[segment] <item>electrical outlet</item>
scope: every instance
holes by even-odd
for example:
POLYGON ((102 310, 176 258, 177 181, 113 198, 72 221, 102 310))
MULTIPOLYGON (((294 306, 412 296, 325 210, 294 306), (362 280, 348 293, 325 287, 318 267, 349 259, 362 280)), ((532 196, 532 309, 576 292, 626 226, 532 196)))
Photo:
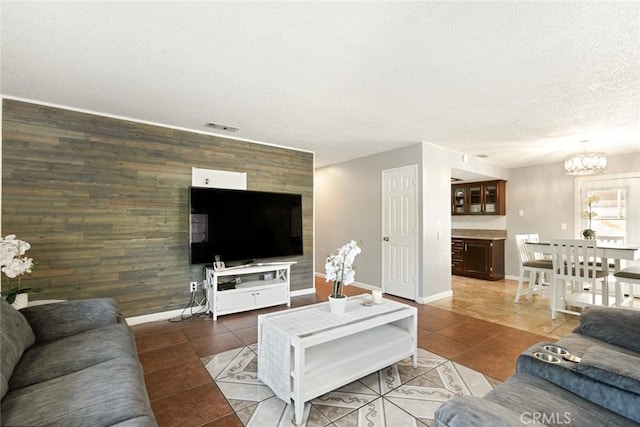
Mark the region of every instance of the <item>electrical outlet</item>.
POLYGON ((198 283, 194 281, 192 282, 190 282, 190 292, 195 292, 197 291, 198 283))

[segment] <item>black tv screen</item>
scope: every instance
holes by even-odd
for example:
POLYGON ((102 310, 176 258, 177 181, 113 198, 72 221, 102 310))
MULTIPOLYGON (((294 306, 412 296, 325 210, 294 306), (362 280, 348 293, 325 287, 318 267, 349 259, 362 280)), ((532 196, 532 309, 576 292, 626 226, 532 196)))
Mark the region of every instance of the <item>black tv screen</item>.
POLYGON ((298 194, 294 194, 195 187, 189 187, 190 227, 189 226, 190 264, 211 264, 217 254, 221 261, 227 263, 244 263, 266 258, 302 255, 302 197, 298 194))

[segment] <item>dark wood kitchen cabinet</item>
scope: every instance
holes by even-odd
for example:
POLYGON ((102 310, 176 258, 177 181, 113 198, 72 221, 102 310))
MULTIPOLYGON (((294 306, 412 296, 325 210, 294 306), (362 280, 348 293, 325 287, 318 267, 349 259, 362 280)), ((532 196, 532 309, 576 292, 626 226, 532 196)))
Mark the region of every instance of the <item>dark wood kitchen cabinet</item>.
POLYGON ((464 272, 464 239, 457 239, 453 238, 452 241, 451 262, 452 264, 452 274, 458 275, 462 275, 464 272))
POLYGON ((506 181, 502 180, 491 181, 462 184, 455 184, 451 186, 452 192, 451 197, 452 215, 506 215, 506 181))
POLYGON ((505 239, 458 238, 452 238, 452 250, 451 254, 452 274, 469 277, 488 280, 498 280, 504 278, 504 255, 505 239))
POLYGON ((452 215, 463 215, 467 213, 468 197, 467 195, 468 191, 468 186, 465 184, 460 184, 456 185, 452 185, 452 215))

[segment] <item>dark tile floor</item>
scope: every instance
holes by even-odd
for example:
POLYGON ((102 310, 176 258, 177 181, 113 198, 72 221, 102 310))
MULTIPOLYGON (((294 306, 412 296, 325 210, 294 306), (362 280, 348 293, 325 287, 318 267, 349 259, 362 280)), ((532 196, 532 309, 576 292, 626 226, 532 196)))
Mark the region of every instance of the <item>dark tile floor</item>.
MULTIPOLYGON (((153 410, 160 426, 209 426, 242 426, 240 421, 201 363, 200 358, 241 346, 257 342, 257 315, 287 308, 283 306, 224 316, 214 323, 210 317, 198 317, 178 322, 161 321, 133 326, 147 388, 153 410)), ((532 344, 553 337, 545 328, 539 328, 540 334, 535 333, 537 327, 530 326, 539 320, 536 313, 529 323, 519 317, 518 322, 526 324, 528 328, 517 328, 482 319, 491 317, 492 312, 484 316, 480 313, 463 314, 457 311, 462 305, 460 299, 453 297, 437 304, 416 304, 402 300, 418 308, 418 345, 422 348, 462 364, 501 381, 514 373, 516 356, 532 344)), ((326 300, 330 288, 319 278, 316 282, 317 294, 292 298, 292 306, 301 306, 326 300)), ((483 281, 458 280, 453 278, 454 296, 458 287, 463 297, 467 286, 493 286, 483 281)), ((503 293, 480 292, 487 300, 485 305, 491 307, 491 300, 504 300, 503 293)), ((527 313, 534 305, 543 307, 546 303, 542 300, 526 302, 517 309, 527 313)), ((345 289, 348 294, 353 295, 367 291, 352 286, 345 289)), ((484 303, 474 296, 467 303, 475 305, 484 303)), ((494 285, 505 289, 505 285, 494 285)))

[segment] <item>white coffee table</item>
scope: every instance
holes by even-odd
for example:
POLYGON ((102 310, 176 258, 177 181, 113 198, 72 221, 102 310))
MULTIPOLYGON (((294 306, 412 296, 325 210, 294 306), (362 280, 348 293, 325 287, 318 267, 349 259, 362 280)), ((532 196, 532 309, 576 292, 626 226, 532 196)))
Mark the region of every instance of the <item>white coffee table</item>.
POLYGON ((302 424, 305 402, 381 369, 408 357, 412 357, 414 368, 417 362, 417 311, 415 307, 386 299, 381 304, 368 306, 362 304, 371 300, 370 294, 349 298, 344 316, 331 315, 328 303, 324 303, 258 316, 258 378, 271 388, 278 397, 287 402, 293 399, 296 424, 302 424))

